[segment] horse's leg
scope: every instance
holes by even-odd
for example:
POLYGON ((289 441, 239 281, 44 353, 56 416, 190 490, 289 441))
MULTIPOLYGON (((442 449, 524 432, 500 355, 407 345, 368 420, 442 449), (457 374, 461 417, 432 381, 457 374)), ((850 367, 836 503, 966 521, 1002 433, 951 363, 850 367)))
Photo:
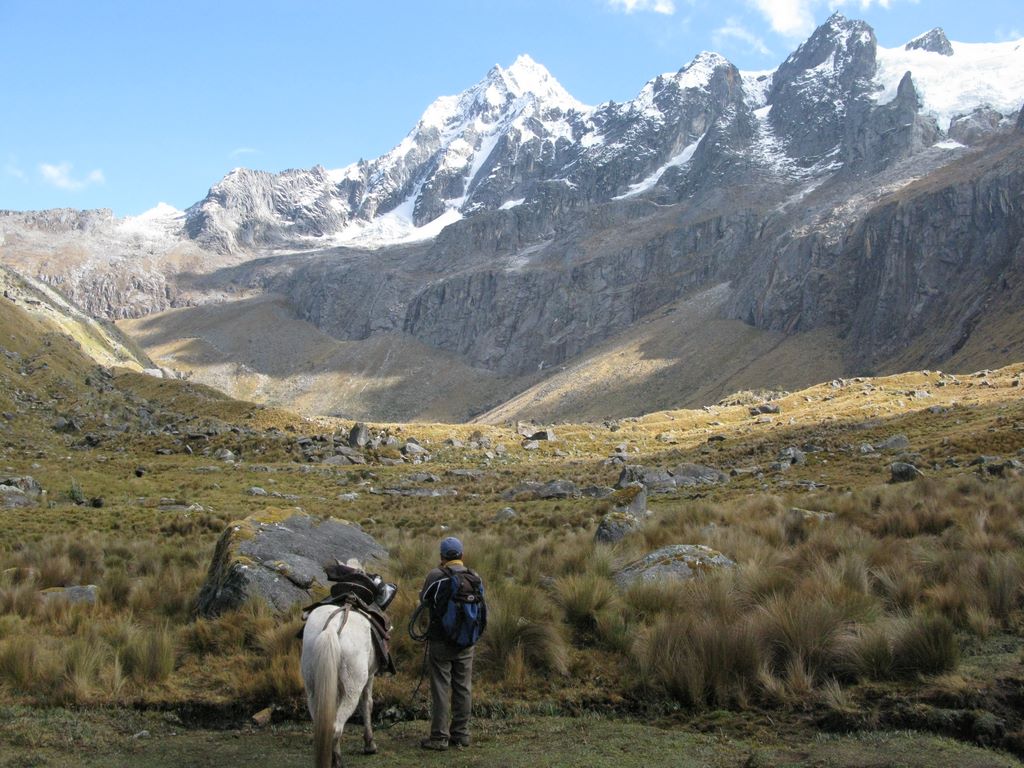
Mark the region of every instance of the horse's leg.
POLYGON ((357 681, 343 678, 342 693, 336 715, 335 726, 334 759, 333 768, 341 768, 342 764, 341 740, 344 726, 355 710, 360 700, 360 687, 357 681))
POLYGON ((364 724, 364 754, 377 754, 377 748, 374 738, 372 726, 372 701, 373 677, 372 674, 362 692, 360 703, 362 717, 364 724))

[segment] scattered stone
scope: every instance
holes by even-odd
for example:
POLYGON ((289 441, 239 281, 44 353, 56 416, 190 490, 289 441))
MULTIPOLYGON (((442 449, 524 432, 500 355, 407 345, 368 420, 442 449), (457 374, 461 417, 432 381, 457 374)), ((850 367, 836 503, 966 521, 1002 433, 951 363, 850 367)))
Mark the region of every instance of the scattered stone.
POLYGON ((309 603, 314 592, 328 588, 324 565, 356 557, 369 571, 379 567, 388 557, 385 549, 356 525, 339 519, 314 517, 297 508, 292 510, 269 508, 228 527, 217 543, 206 580, 197 598, 196 611, 199 616, 212 617, 240 606, 250 599, 260 597, 277 611, 284 612, 297 603, 309 603))
POLYGON ((529 435, 526 439, 533 441, 545 441, 552 442, 557 439, 553 430, 549 428, 541 430, 537 431, 529 435))
POLYGON ((535 451, 539 449, 539 442, 534 440, 528 440, 523 442, 522 448, 527 451, 535 451))
POLYGON ((234 453, 230 450, 226 448, 221 448, 216 451, 214 455, 215 459, 223 461, 233 461, 236 457, 234 453))
POLYGON ((781 413, 781 408, 778 404, 772 403, 765 403, 748 408, 751 416, 754 416, 766 414, 777 414, 781 413))
POLYGON ((936 405, 932 405, 925 410, 932 415, 940 415, 948 412, 949 410, 948 406, 936 405))
POLYGON ((618 489, 622 489, 634 483, 642 483, 650 493, 668 493, 676 490, 676 482, 673 476, 669 471, 657 468, 648 468, 638 465, 625 465, 622 470, 615 486, 618 489))
POLYGON ((405 444, 402 449, 403 454, 410 457, 420 457, 420 458, 428 456, 428 451, 417 442, 410 439, 405 444))
POLYGON ((450 476, 472 479, 478 479, 484 476, 484 471, 476 469, 450 469, 445 473, 450 476))
POLYGON ((72 604, 87 604, 91 605, 96 603, 98 596, 98 587, 95 585, 74 585, 76 586, 58 587, 54 587, 42 590, 40 594, 46 601, 62 601, 72 604))
POLYGON ((460 449, 464 447, 464 445, 462 441, 455 438, 448 438, 443 443, 446 447, 460 449))
POLYGON ((862 443, 858 449, 860 453, 865 455, 875 453, 875 447, 868 443, 862 443))
POLYGON ((624 588, 636 582, 658 582, 667 579, 677 579, 686 580, 706 571, 722 568, 735 568, 735 562, 721 553, 704 545, 676 544, 659 549, 631 563, 614 575, 614 579, 619 588, 624 588))
POLYGON ((146 730, 141 730, 133 735, 132 738, 134 740, 140 740, 149 739, 151 736, 150 731, 146 730))
POLYGON ((602 499, 607 497, 614 493, 614 489, 606 486, 589 485, 580 489, 580 495, 585 498, 602 499))
POLYGON ((642 524, 637 518, 627 513, 616 511, 612 511, 603 516, 595 532, 594 538, 595 542, 605 544, 612 544, 620 541, 639 529, 642 524))
POLYGON ((253 486, 248 489, 247 493, 251 496, 267 496, 268 492, 264 489, 257 486, 253 486))
POLYGON ((369 430, 365 423, 360 422, 354 424, 349 433, 348 442, 350 448, 364 448, 370 442, 371 438, 369 430))
POLYGON ((723 472, 708 466, 697 464, 685 463, 673 468, 672 473, 677 487, 723 484, 729 482, 729 476, 723 472))
POLYGON ((647 505, 647 495, 646 488, 641 482, 634 482, 612 493, 608 498, 609 502, 613 505, 613 511, 630 515, 639 520, 646 518, 650 514, 647 505))
MULTIPOLYGON (((322 463, 329 466, 350 466, 356 463, 348 455, 339 454, 338 455, 330 456, 324 459, 322 463)), ((365 463, 365 458, 361 463, 365 463)))
POLYGON ((502 522, 514 519, 518 516, 516 511, 511 507, 505 507, 496 513, 492 520, 494 522, 502 522))
POLYGON ((504 444, 498 443, 494 448, 494 454, 497 456, 505 456, 507 453, 507 448, 504 444))
POLYGON ((421 487, 407 488, 397 487, 371 491, 373 493, 379 495, 397 496, 419 498, 433 498, 458 495, 458 490, 450 488, 425 488, 421 487))
POLYGON ((707 441, 709 443, 718 442, 722 442, 726 439, 724 435, 716 434, 708 436, 707 441))
POLYGON ((404 479, 404 482, 408 484, 425 483, 436 483, 440 482, 440 478, 435 474, 427 472, 418 472, 407 475, 404 479))
POLYGON ((337 496, 337 499, 341 501, 354 501, 359 498, 359 494, 356 492, 345 492, 347 493, 342 493, 337 496))
POLYGON ((893 462, 889 467, 891 474, 891 482, 895 483, 906 482, 910 482, 924 475, 915 465, 905 462, 893 462))
POLYGON ((148 472, 147 468, 141 466, 135 467, 134 473, 137 478, 140 478, 146 475, 148 472))
POLYGON ((791 465, 804 464, 806 461, 806 456, 802 451, 794 446, 786 447, 777 455, 777 461, 782 462, 786 462, 791 465))
POLYGON ((874 449, 878 451, 902 451, 909 447, 910 443, 909 440, 905 434, 896 434, 878 443, 874 444, 874 449))
POLYGON ((269 725, 272 719, 273 711, 273 707, 268 707, 254 714, 251 719, 256 726, 261 728, 269 725))

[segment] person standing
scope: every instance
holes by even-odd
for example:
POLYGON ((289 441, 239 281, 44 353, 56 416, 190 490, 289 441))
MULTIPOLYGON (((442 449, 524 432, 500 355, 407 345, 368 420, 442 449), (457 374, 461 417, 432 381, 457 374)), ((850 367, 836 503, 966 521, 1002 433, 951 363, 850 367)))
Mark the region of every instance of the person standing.
POLYGON ((419 598, 430 608, 430 622, 427 634, 427 664, 430 680, 432 706, 430 736, 421 742, 421 748, 446 751, 449 747, 468 747, 470 743, 469 728, 471 708, 474 644, 486 623, 486 609, 484 605, 482 583, 478 575, 463 563, 463 544, 456 537, 447 537, 440 544, 440 565, 427 574, 419 598))

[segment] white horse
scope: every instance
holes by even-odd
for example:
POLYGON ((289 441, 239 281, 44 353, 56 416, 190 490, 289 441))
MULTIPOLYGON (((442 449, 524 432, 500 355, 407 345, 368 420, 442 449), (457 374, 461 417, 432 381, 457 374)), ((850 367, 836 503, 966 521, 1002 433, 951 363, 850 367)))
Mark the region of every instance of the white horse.
POLYGON ((344 725, 359 704, 364 724, 364 754, 374 754, 377 750, 372 731, 372 689, 377 660, 372 641, 369 619, 357 611, 328 605, 315 608, 307 618, 303 635, 301 667, 313 728, 315 764, 317 768, 341 768, 342 760, 340 743, 344 725))

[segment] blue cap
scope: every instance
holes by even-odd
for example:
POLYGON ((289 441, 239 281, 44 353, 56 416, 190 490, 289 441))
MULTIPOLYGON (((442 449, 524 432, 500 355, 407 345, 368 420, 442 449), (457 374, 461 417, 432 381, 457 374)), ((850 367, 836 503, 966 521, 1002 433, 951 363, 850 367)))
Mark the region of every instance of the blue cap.
POLYGON ((440 555, 443 560, 451 560, 460 558, 463 554, 463 546, 460 540, 454 537, 446 537, 440 544, 440 555))

